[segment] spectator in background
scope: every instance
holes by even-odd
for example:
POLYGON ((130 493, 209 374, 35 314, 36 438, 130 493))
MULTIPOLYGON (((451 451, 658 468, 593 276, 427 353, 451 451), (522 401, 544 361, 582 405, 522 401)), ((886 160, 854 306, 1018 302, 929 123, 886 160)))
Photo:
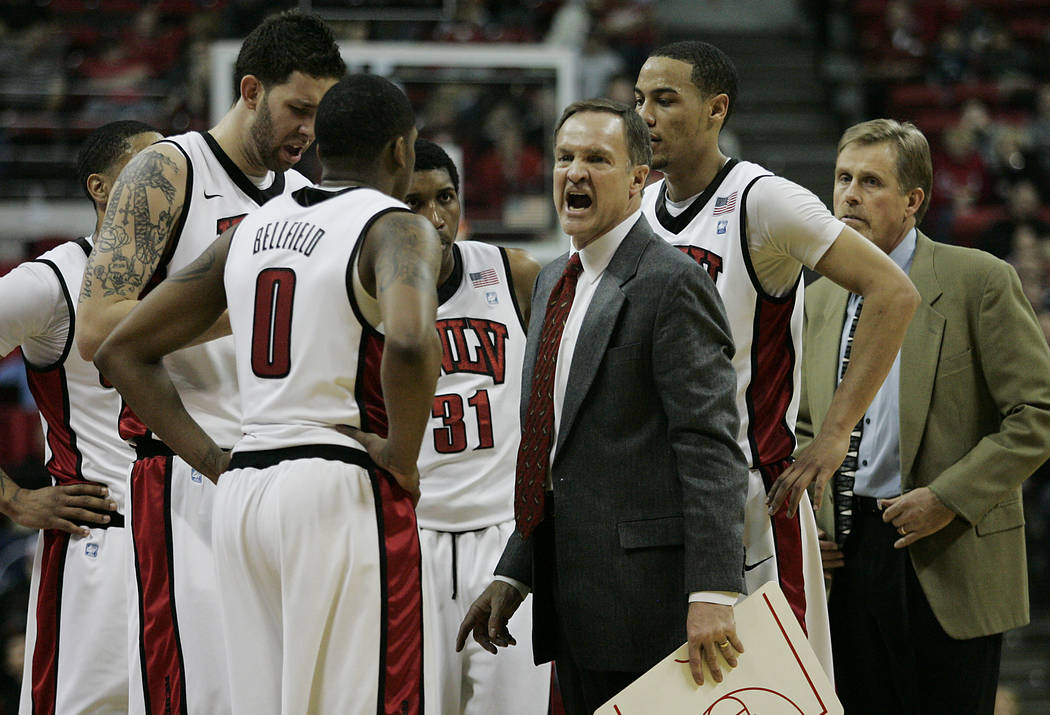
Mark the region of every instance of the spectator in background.
POLYGON ((500 218, 505 201, 514 194, 527 193, 542 193, 544 185, 544 165, 542 152, 526 140, 522 111, 511 99, 501 99, 489 110, 483 124, 480 142, 466 155, 466 174, 472 187, 478 187, 466 195, 467 212, 479 218, 500 218))
POLYGON ((958 83, 970 78, 972 74, 971 68, 972 60, 970 50, 961 31, 957 27, 947 27, 941 32, 930 58, 929 78, 931 82, 942 85, 950 85, 958 83))
POLYGON ((925 48, 918 36, 919 24, 913 10, 912 4, 906 0, 892 0, 886 6, 885 17, 886 33, 894 54, 915 57, 921 57, 925 55, 925 48))
POLYGON ((67 83, 64 65, 67 41, 59 26, 54 22, 40 21, 23 28, 5 24, 10 18, 0 18, 0 91, 4 97, 5 109, 19 108, 53 110, 58 108, 65 96, 67 83))
POLYGON ((974 133, 965 127, 953 126, 943 133, 942 150, 934 155, 934 183, 930 205, 931 232, 936 240, 951 242, 951 228, 956 216, 977 204, 988 200, 990 196, 990 180, 987 168, 977 149, 974 133))
POLYGON ((186 29, 180 24, 162 24, 159 7, 152 4, 146 4, 134 15, 128 28, 121 33, 120 42, 128 56, 134 58, 146 65, 152 77, 160 77, 168 74, 180 59, 187 35, 186 29))
POLYGON ((1042 187, 1050 186, 1050 82, 1041 85, 1036 92, 1035 110, 1032 118, 1027 127, 1027 141, 1034 155, 1042 187))
POLYGON ((1027 86, 1031 84, 1031 60, 1024 48, 1018 45, 1014 36, 1004 24, 996 23, 991 30, 987 43, 978 56, 977 73, 981 80, 1003 83, 1007 89, 1027 86))
POLYGON ((1024 180, 1014 183, 1009 191, 1007 205, 1009 213, 1007 217, 992 224, 981 237, 978 247, 1000 258, 1009 260, 1013 253, 1019 236, 1025 235, 1043 245, 1050 245, 1050 224, 1040 217, 1040 201, 1036 187, 1031 181, 1024 180))

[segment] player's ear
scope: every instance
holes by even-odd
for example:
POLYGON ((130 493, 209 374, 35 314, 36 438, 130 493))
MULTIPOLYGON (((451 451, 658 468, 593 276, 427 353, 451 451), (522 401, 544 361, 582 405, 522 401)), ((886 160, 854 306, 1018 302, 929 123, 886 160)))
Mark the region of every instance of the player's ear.
POLYGON ((724 123, 729 110, 729 96, 723 93, 716 95, 709 100, 709 115, 710 119, 724 123))
POLYGON ((255 110, 263 95, 264 91, 261 81, 254 75, 248 74, 241 78, 240 87, 240 97, 249 109, 255 110))
POLYGON ((85 186, 95 204, 101 206, 105 206, 108 200, 109 194, 111 188, 109 180, 103 175, 99 173, 93 173, 88 176, 85 186))
POLYGON ((925 198, 925 193, 921 187, 916 187, 907 192, 908 203, 905 209, 905 219, 916 214, 916 213, 922 205, 925 198))
POLYGON ((400 135, 391 140, 391 148, 392 152, 392 157, 397 168, 405 168, 409 166, 409 149, 406 136, 400 135))

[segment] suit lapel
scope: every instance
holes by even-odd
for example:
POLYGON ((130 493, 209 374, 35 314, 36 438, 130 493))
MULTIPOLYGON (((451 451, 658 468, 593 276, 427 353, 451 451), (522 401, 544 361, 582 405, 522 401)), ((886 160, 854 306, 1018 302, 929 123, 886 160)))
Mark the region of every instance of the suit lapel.
POLYGON ((560 417, 555 460, 561 452, 561 448, 571 429, 580 407, 598 371, 625 298, 621 287, 635 275, 640 258, 651 236, 647 223, 639 219, 620 245, 599 281, 583 321, 574 351, 560 417))
POLYGON ((942 293, 935 271, 932 241, 920 233, 917 238, 916 250, 909 276, 920 294, 922 300, 912 320, 902 345, 899 393, 901 474, 903 488, 907 481, 923 434, 944 332, 945 318, 933 307, 942 293))

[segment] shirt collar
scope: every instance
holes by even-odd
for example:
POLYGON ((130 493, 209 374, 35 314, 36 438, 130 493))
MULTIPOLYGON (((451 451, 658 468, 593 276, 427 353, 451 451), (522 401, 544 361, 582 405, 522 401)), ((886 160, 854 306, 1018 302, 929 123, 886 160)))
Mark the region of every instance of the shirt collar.
POLYGON ((899 244, 888 256, 906 273, 909 272, 916 248, 917 238, 917 230, 913 227, 899 244))
POLYGON ((583 249, 578 251, 574 247, 570 249, 570 255, 579 252, 584 276, 589 280, 595 280, 604 272, 616 251, 641 215, 641 209, 639 208, 619 224, 603 235, 587 244, 583 249))

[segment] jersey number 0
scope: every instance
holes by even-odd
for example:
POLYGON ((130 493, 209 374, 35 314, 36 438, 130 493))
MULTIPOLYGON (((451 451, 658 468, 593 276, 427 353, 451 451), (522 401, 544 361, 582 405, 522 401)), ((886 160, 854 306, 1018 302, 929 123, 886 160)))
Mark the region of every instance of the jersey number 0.
POLYGON ((252 370, 257 377, 273 379, 286 377, 290 370, 291 326, 292 311, 296 280, 294 270, 287 268, 268 268, 259 273, 256 286, 251 355, 252 370))

